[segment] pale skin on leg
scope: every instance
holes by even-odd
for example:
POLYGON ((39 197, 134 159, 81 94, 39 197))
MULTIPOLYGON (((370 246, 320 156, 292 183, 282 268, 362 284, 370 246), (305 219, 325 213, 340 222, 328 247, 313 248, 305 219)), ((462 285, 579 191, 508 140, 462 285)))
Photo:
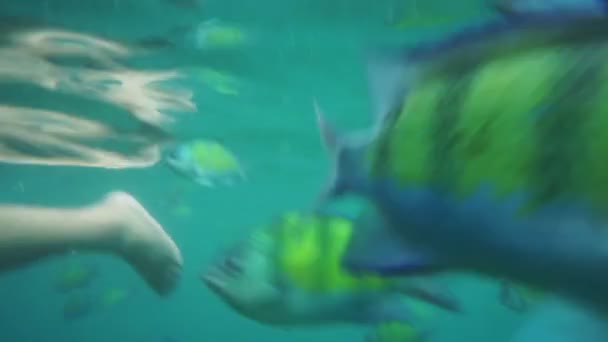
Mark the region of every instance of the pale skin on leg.
POLYGON ((182 257, 179 249, 171 238, 160 225, 143 207, 139 202, 128 193, 120 192, 112 192, 98 202, 91 205, 75 208, 52 208, 4 205, 0 207, 0 272, 26 266, 33 262, 49 257, 75 251, 89 251, 113 254, 122 258, 132 266, 148 284, 153 289, 163 296, 173 290, 181 273, 182 257))

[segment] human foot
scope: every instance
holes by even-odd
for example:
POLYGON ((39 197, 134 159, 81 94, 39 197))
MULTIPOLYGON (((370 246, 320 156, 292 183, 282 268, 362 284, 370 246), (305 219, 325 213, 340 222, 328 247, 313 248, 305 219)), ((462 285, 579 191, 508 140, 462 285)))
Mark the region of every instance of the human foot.
POLYGON ((172 239, 161 226, 134 197, 124 192, 113 192, 107 195, 102 205, 104 212, 118 219, 120 230, 120 238, 116 250, 144 279, 148 284, 152 288, 160 295, 166 295, 174 289, 180 277, 183 263, 180 251, 172 239))

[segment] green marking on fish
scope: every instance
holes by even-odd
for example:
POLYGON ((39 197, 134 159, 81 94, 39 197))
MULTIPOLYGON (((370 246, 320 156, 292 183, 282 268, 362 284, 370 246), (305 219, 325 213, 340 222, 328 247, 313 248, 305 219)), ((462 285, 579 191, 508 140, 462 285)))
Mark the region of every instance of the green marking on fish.
POLYGON ((582 58, 573 60, 577 64, 571 65, 571 52, 562 54, 563 77, 555 86, 552 92, 554 95, 547 109, 552 115, 540 115, 535 126, 537 133, 539 152, 536 168, 534 202, 543 203, 547 199, 563 197, 576 191, 577 178, 574 169, 578 157, 585 153, 585 139, 581 134, 582 125, 592 113, 593 108, 587 108, 588 98, 597 96, 596 89, 592 89, 596 85, 594 73, 597 63, 589 64, 588 54, 583 52, 582 58))
MULTIPOLYGON (((606 127, 608 127, 608 97, 604 94, 608 94, 608 82, 600 81, 608 79, 608 68, 606 64, 602 64, 603 68, 596 70, 596 77, 597 81, 596 88, 597 95, 592 99, 588 99, 589 103, 587 105, 589 110, 592 110, 597 114, 588 116, 588 121, 584 123, 583 130, 583 135, 587 141, 587 153, 580 157, 577 164, 579 176, 586 181, 582 186, 581 190, 587 192, 594 203, 602 203, 603 207, 600 209, 606 210, 606 198, 608 195, 608 163, 605 156, 608 150, 608 134, 606 134, 606 127)), ((604 47, 604 52, 597 58, 604 58, 604 62, 608 53, 608 48, 604 47)))
POLYGON ((289 281, 302 289, 321 292, 351 291, 377 289, 392 283, 388 280, 373 276, 355 276, 346 271, 342 266, 341 261, 351 236, 353 227, 350 221, 339 217, 309 216, 294 212, 284 215, 274 223, 272 227, 273 235, 276 240, 277 251, 275 255, 277 268, 286 275, 289 281))
POLYGON ((564 199, 582 199, 603 210, 608 199, 608 160, 605 156, 608 140, 604 133, 608 131, 607 110, 608 88, 601 81, 606 75, 608 48, 589 41, 566 45, 561 40, 500 56, 493 55, 474 64, 451 68, 441 65, 422 73, 410 88, 407 97, 392 123, 387 123, 368 155, 374 175, 394 177, 401 185, 429 184, 465 197, 484 183, 494 185, 498 196, 504 196, 526 189, 532 196, 528 209, 533 209, 549 200, 564 199))
POLYGON ((557 80, 555 71, 561 61, 559 54, 552 54, 539 58, 529 58, 537 56, 524 55, 514 56, 510 59, 500 59, 490 63, 477 74, 477 80, 463 109, 462 125, 463 139, 456 147, 458 159, 466 161, 458 187, 458 192, 465 195, 476 189, 480 181, 492 181, 499 195, 504 195, 516 190, 523 189, 530 185, 530 178, 536 163, 538 145, 535 139, 534 113, 542 108, 544 104, 553 101, 546 96, 557 80), (486 95, 488 89, 494 93, 486 95), (493 94, 504 94, 498 98, 493 94))
POLYGON ((454 184, 456 177, 460 170, 458 160, 454 158, 454 147, 459 141, 461 133, 458 127, 462 110, 461 108, 472 82, 471 75, 464 75, 464 77, 458 79, 451 83, 447 83, 443 90, 442 94, 439 98, 431 126, 431 131, 434 137, 431 153, 431 160, 432 170, 431 179, 442 188, 449 189, 451 184, 454 184))

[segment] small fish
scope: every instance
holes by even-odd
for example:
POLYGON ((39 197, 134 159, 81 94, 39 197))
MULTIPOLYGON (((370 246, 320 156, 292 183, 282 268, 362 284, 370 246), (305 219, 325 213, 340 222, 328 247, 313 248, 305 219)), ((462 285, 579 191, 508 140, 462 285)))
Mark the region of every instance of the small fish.
POLYGON ((425 279, 383 278, 371 275, 352 275, 342 267, 342 260, 353 229, 353 222, 343 217, 326 214, 314 214, 294 211, 285 213, 267 226, 255 231, 252 236, 225 253, 203 273, 202 278, 206 285, 236 311, 249 318, 266 324, 287 326, 341 323, 363 324, 396 321, 411 323, 413 319, 408 302, 413 298, 451 312, 461 311, 459 302, 443 289, 425 279))
POLYGON ((422 332, 411 325, 400 322, 383 322, 375 327, 365 338, 363 342, 421 342, 428 341, 428 332, 422 332))
POLYGON ((98 268, 95 264, 77 262, 73 262, 63 266, 56 279, 54 286, 55 290, 64 293, 83 288, 88 287, 91 283, 98 275, 98 268))
POLYGON ((585 5, 576 11, 566 11, 561 7, 528 12, 515 8, 505 12, 503 20, 492 20, 480 27, 469 28, 441 40, 375 57, 370 66, 370 81, 376 117, 375 123, 368 132, 350 136, 338 135, 315 103, 321 136, 335 164, 328 186, 318 202, 321 207, 346 194, 362 196, 379 207, 381 219, 386 222, 360 233, 357 262, 349 264, 349 268, 370 272, 407 275, 449 269, 465 270, 503 278, 542 290, 556 291, 606 312, 608 301, 605 291, 608 286, 606 212, 608 208, 608 138, 608 84, 605 80, 608 73, 608 12, 591 9, 585 5))
POLYGON ((143 37, 135 42, 137 46, 148 49, 163 49, 182 48, 199 50, 212 51, 231 49, 236 49, 245 46, 249 40, 248 36, 241 28, 236 25, 226 23, 219 19, 214 18, 191 25, 180 25, 173 27, 163 34, 158 36, 143 37))
POLYGON ((86 317, 93 313, 94 309, 94 301, 90 295, 86 293, 71 293, 66 299, 63 306, 63 318, 66 320, 72 320, 81 319, 86 317))
POLYGON ((220 94, 225 95, 235 96, 239 94, 238 85, 238 80, 230 74, 211 68, 193 68, 188 73, 193 79, 200 80, 207 86, 220 94))
POLYGON ((196 27, 193 33, 196 47, 200 49, 217 49, 236 48, 245 44, 247 40, 245 33, 237 26, 226 23, 216 18, 214 18, 203 22, 196 27))
POLYGON ((174 150, 170 152, 166 158, 166 162, 171 168, 193 180, 201 186, 210 187, 214 187, 218 185, 224 185, 229 186, 246 179, 246 175, 241 166, 236 156, 221 144, 215 141, 199 139, 178 145, 174 150))
POLYGON ((100 305, 106 308, 110 308, 123 303, 132 296, 133 290, 122 288, 110 288, 103 291, 99 296, 98 300, 100 305))

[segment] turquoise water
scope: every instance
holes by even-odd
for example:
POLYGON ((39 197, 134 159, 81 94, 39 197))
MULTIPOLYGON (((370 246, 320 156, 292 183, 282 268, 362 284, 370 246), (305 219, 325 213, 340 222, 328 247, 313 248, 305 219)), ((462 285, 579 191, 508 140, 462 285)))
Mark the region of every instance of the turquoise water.
MULTIPOLYGON (((134 194, 171 234, 182 250, 185 261, 183 278, 176 292, 166 298, 156 297, 127 265, 109 256, 76 254, 45 261, 0 277, 0 341, 181 341, 244 341, 361 341, 367 329, 341 326, 298 328, 280 328, 265 326, 238 315, 211 293, 199 280, 200 273, 224 248, 257 226, 285 210, 309 207, 327 176, 328 164, 316 131, 312 102, 315 97, 335 122, 346 130, 364 127, 370 122, 363 53, 369 46, 400 41, 414 42, 437 34, 439 30, 396 30, 387 25, 410 7, 408 1, 329 1, 325 0, 253 1, 201 0, 200 6, 193 6, 194 1, 130 0, 85 0, 7 1, 0 3, 1 16, 18 16, 131 44, 152 37, 165 37, 175 27, 192 28, 204 20, 216 18, 238 25, 251 39, 245 44, 234 48, 205 50, 186 40, 175 46, 128 62, 134 68, 183 70, 188 77, 173 86, 193 91, 196 112, 175 113, 176 122, 169 129, 178 139, 207 138, 219 139, 238 155, 248 174, 248 181, 233 187, 203 188, 176 174, 162 163, 149 168, 121 169, 115 170, 75 167, 1 164, 0 198, 2 202, 62 206, 75 206, 93 202, 108 191, 120 189, 134 194), (70 263, 85 261, 97 265, 99 275, 82 294, 96 297, 108 289, 127 289, 128 295, 125 300, 103 308, 96 308, 78 320, 65 320, 61 309, 68 296, 54 291, 53 284, 61 268, 70 263), (216 69, 236 77, 238 95, 220 94, 192 71, 202 67, 216 69), (180 214, 179 206, 189 206, 190 213, 180 214)), ((453 287, 465 304, 465 315, 443 315, 433 322, 434 341, 507 341, 521 318, 498 304, 496 282, 457 277, 453 287)), ((25 84, 2 85, 1 103, 75 112, 112 119, 125 113, 106 104, 41 89, 25 84)), ((440 13, 447 13, 460 6, 437 2, 434 8, 440 13)))

